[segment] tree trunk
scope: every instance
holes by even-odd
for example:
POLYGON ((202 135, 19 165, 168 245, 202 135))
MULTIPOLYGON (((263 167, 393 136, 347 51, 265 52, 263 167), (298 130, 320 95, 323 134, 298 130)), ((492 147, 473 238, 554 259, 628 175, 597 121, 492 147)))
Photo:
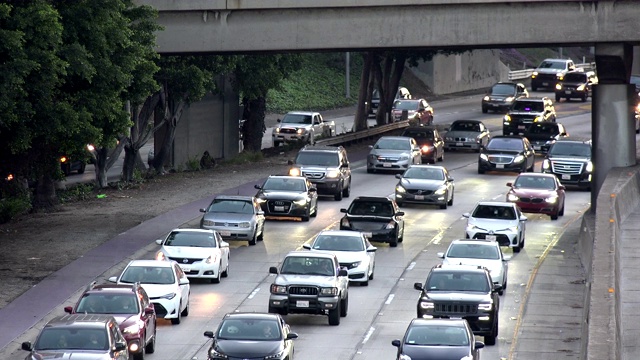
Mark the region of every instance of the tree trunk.
POLYGON ((373 54, 367 51, 364 55, 363 67, 360 85, 358 103, 354 123, 355 131, 360 131, 368 128, 367 121, 369 111, 368 111, 370 104, 368 107, 367 97, 371 102, 371 94, 367 94, 367 90, 369 89, 370 77, 373 54))
POLYGON ((266 102, 265 97, 259 97, 255 99, 243 99, 244 107, 244 137, 243 141, 244 149, 247 151, 259 152, 262 148, 262 139, 266 129, 264 120, 266 111, 266 102))
POLYGON ((107 175, 106 166, 108 154, 108 149, 104 147, 100 147, 95 149, 95 153, 96 155, 94 160, 94 164, 96 177, 97 188, 101 189, 108 186, 108 179, 107 175))
MULTIPOLYGON (((162 126, 166 126, 163 139, 159 149, 159 152, 155 154, 151 164, 158 174, 164 173, 164 166, 171 153, 175 136, 175 130, 180 120, 184 110, 187 105, 187 94, 182 94, 181 98, 170 101, 167 96, 164 102, 164 119, 158 127, 162 126), (169 103, 176 104, 175 106, 170 106, 169 103)), ((175 164, 170 164, 170 166, 175 166, 175 164)))
POLYGON ((53 207, 59 203, 58 199, 56 195, 55 185, 55 181, 49 175, 45 174, 45 175, 40 176, 37 182, 33 205, 35 209, 48 209, 53 207))
POLYGON ((146 170, 145 162, 143 161, 139 151, 148 141, 153 135, 157 129, 151 125, 151 120, 153 116, 153 111, 157 108, 161 98, 160 90, 147 98, 138 111, 138 107, 133 107, 132 114, 133 125, 130 130, 130 135, 125 141, 125 155, 123 167, 122 180, 126 182, 134 181, 134 170, 138 169, 142 171, 146 170))
POLYGON ((124 152, 125 154, 123 164, 122 181, 129 182, 133 181, 134 170, 136 167, 136 161, 139 156, 139 152, 129 143, 124 146, 124 152))

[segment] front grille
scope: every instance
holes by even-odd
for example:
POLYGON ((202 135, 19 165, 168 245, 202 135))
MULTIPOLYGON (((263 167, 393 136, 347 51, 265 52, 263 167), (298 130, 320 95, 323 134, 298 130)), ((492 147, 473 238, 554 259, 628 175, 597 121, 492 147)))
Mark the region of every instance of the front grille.
POLYGON ((435 306, 435 312, 439 313, 454 314, 459 314, 472 315, 477 313, 478 308, 477 304, 446 304, 448 303, 441 304, 437 303, 435 306))
POLYGON ((268 201, 268 208, 270 213, 288 213, 291 207, 291 201, 285 200, 272 200, 268 201))
POLYGON ((456 137, 455 137, 454 136, 453 141, 460 142, 468 142, 475 141, 475 138, 456 137))
POLYGON ((351 221, 352 228, 355 230, 361 231, 365 231, 380 230, 384 229, 388 222, 381 222, 359 221, 351 221))
POLYGON ((303 175, 307 178, 311 180, 320 180, 324 178, 325 176, 326 175, 322 172, 309 172, 303 171, 303 175))
POLYGON ((411 189, 410 191, 408 188, 407 193, 415 195, 429 195, 433 194, 434 191, 432 190, 420 190, 422 189, 415 190, 411 189))
POLYGON ((232 227, 236 228, 240 225, 238 223, 234 223, 220 222, 214 222, 214 226, 219 227, 227 227, 225 228, 232 227))
POLYGON ((304 295, 317 296, 319 292, 317 287, 303 286, 290 286, 289 289, 289 294, 294 295, 304 295))
POLYGON ((547 74, 543 73, 539 73, 537 77, 539 80, 548 81, 553 81, 553 82, 557 81, 557 76, 555 73, 547 74))
POLYGON ((399 161, 399 158, 397 157, 378 157, 378 161, 381 162, 395 162, 399 161))
POLYGON ((545 200, 541 198, 534 198, 524 197, 520 197, 520 201, 524 203, 532 203, 536 204, 541 203, 545 200))
POLYGON ((344 267, 348 269, 352 269, 358 267, 354 265, 356 264, 354 263, 339 263, 340 267, 344 267))
POLYGON ((569 174, 571 175, 576 174, 581 174, 583 169, 584 163, 580 162, 555 161, 554 161, 551 161, 552 172, 558 174, 569 174))
MULTIPOLYGON (((490 235, 496 236, 496 240, 500 245, 507 246, 510 244, 509 238, 507 235, 503 234, 492 234, 490 235)), ((476 233, 473 238, 474 239, 482 239, 482 240, 486 239, 487 233, 476 233)))
POLYGON ((280 133, 287 134, 294 134, 298 131, 296 129, 292 128, 281 128, 280 131, 280 133))
POLYGON ((488 157, 490 162, 496 164, 509 164, 513 161, 513 157, 512 156, 498 155, 489 155, 488 157))
POLYGON ((516 123, 527 124, 531 124, 536 116, 535 114, 533 115, 511 115, 511 120, 516 123))
POLYGON ((170 260, 173 260, 180 264, 192 264, 198 261, 202 261, 204 259, 200 258, 187 258, 173 257, 169 257, 170 260))

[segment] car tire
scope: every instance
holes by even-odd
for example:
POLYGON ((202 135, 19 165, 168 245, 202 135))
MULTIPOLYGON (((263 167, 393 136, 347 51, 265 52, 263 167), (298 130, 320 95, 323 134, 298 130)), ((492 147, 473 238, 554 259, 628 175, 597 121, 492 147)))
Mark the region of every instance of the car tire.
POLYGON ((537 91, 538 87, 537 89, 537 86, 532 85, 531 88, 532 91, 537 91))
POLYGON ((334 197, 335 201, 341 201, 343 197, 343 189, 341 188, 335 193, 334 197))
POLYGON ((189 301, 187 298, 187 304, 184 310, 182 310, 180 315, 184 317, 187 317, 189 314, 189 301))
POLYGON ((550 215, 551 220, 558 220, 558 213, 550 215))
POLYGON ((86 162, 84 162, 80 167, 77 172, 79 173, 77 174, 83 174, 85 172, 86 166, 86 162))
POLYGON ((486 107, 482 107, 482 113, 486 113, 484 114, 488 113, 488 109, 486 107))
POLYGON ((367 173, 375 173, 375 170, 371 168, 367 168, 367 173))
POLYGON ((390 247, 397 247, 398 245, 398 239, 396 239, 398 238, 394 239, 389 243, 390 247))
POLYGON ((587 100, 587 95, 585 94, 581 97, 581 101, 584 102, 588 101, 587 100))
POLYGON ((351 186, 351 182, 349 182, 349 184, 345 189, 344 187, 342 195, 344 198, 348 198, 350 195, 351 186))
POLYGON ((182 315, 181 316, 181 311, 178 311, 178 315, 177 318, 176 318, 171 319, 172 326, 173 325, 179 325, 181 323, 181 319, 182 315))
POLYGON ((224 272, 222 272, 221 276, 225 278, 227 278, 229 274, 229 270, 230 264, 229 258, 228 257, 227 264, 226 268, 224 272))
POLYGON ((349 304, 348 294, 347 297, 344 299, 340 300, 340 317, 346 317, 348 312, 348 302, 349 304))
POLYGON ((519 253, 521 249, 520 246, 515 246, 517 247, 513 247, 513 252, 515 253, 519 253))
POLYGON ((279 314, 279 310, 277 308, 270 306, 268 306, 268 313, 270 313, 279 314))
POLYGON ((220 262, 218 269, 218 272, 217 277, 213 278, 210 279, 211 283, 220 283, 221 275, 221 270, 220 272, 221 264, 220 262))
POLYGON ((501 296, 504 294, 504 290, 502 289, 498 291, 498 295, 501 296))
POLYGON ((492 335, 484 336, 484 341, 485 345, 492 346, 496 344, 496 337, 493 333, 492 335))
POLYGON ((556 95, 555 98, 556 102, 559 102, 557 103, 561 102, 561 97, 560 95, 556 95))
MULTIPOLYGON (((251 246, 255 246, 257 242, 257 237, 255 233, 254 232, 254 236, 248 241, 248 245, 251 246)), ((256 231, 257 233, 257 230, 256 231)))
POLYGON ((447 209, 448 205, 448 203, 446 202, 444 203, 439 205, 439 208, 445 210, 447 209))
POLYGON ((452 206, 454 201, 454 193, 452 193, 451 198, 448 202, 447 204, 450 206, 452 206))
POLYGON ((340 300, 337 304, 337 308, 332 310, 329 310, 328 318, 329 325, 333 326, 337 326, 340 325, 340 318, 341 312, 340 305, 341 301, 340 300))
POLYGON ((281 143, 280 141, 273 141, 273 147, 278 147, 281 143))
POLYGON ((558 214, 560 216, 564 216, 564 204, 563 204, 561 209, 560 210, 558 214))
POLYGON ((478 167, 478 174, 484 174, 485 172, 485 170, 484 170, 480 167, 478 167))
POLYGON ((155 352, 156 334, 154 328, 154 335, 150 341, 145 345, 145 349, 144 350, 146 354, 151 354, 155 352))
POLYGON ((310 212, 310 216, 315 218, 316 216, 317 218, 318 212, 318 206, 316 201, 316 207, 315 205, 314 210, 311 214, 310 212))
POLYGON ((137 360, 144 360, 144 352, 141 348, 141 351, 139 353, 133 354, 131 355, 130 359, 137 360))

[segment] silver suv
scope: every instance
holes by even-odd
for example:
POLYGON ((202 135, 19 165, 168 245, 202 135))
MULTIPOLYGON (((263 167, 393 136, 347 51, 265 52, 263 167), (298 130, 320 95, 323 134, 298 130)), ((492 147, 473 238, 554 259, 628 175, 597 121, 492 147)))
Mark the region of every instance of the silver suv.
POLYGON ((333 195, 336 201, 340 201, 344 197, 349 197, 351 188, 351 170, 346 150, 341 146, 304 146, 298 153, 294 161, 289 163, 294 166, 289 170, 289 175, 296 176, 305 176, 317 189, 318 195, 333 195))
POLYGON ((348 272, 345 268, 341 268, 335 254, 320 252, 292 251, 285 257, 279 272, 277 267, 270 267, 269 273, 277 275, 270 289, 268 312, 281 314, 296 313, 322 315, 328 315, 330 325, 340 325, 340 317, 346 317, 348 309, 348 289, 349 285, 348 272))

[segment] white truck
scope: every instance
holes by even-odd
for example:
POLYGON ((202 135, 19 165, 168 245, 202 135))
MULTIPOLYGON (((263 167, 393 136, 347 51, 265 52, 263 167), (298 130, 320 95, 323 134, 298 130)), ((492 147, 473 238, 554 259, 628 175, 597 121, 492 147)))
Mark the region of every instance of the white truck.
POLYGON ((334 121, 324 121, 321 114, 317 112, 312 112, 294 111, 286 114, 282 119, 278 119, 278 124, 273 130, 272 134, 273 146, 276 147, 282 143, 291 142, 298 142, 314 144, 316 140, 323 138, 332 137, 336 135, 336 126, 334 121))

